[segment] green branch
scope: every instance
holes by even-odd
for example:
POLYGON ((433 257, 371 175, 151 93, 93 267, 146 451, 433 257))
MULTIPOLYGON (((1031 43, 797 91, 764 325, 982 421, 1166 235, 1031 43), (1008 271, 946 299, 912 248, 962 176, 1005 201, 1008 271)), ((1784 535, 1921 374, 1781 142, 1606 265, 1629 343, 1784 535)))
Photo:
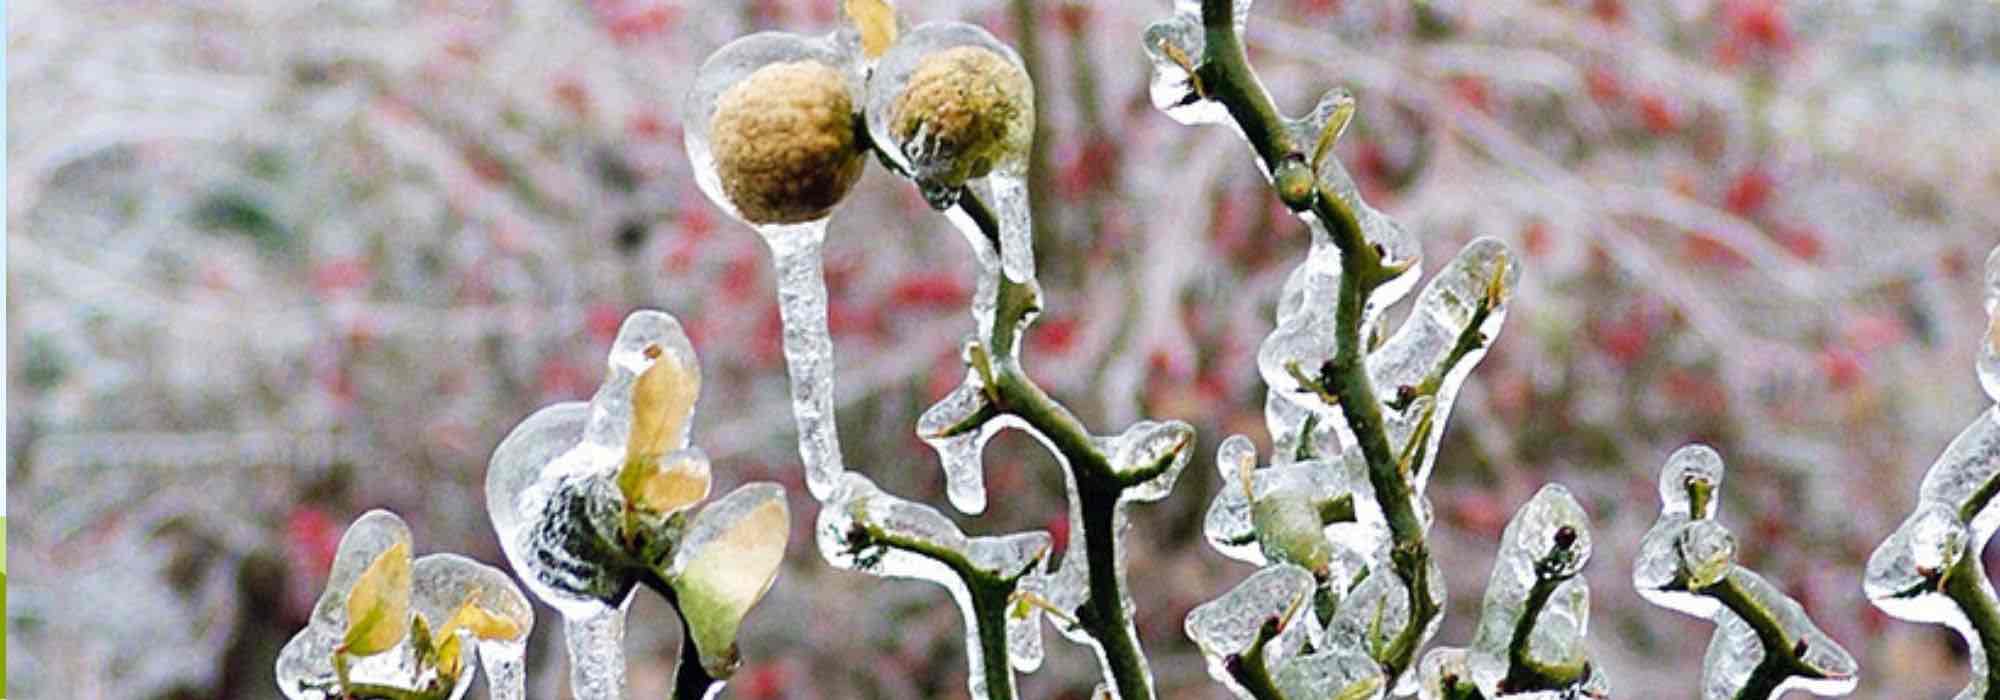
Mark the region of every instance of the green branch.
POLYGON ((1276 685, 1269 673, 1265 650, 1269 642, 1281 632, 1281 622, 1274 617, 1261 624, 1250 646, 1242 653, 1228 657, 1225 662, 1228 672, 1250 695, 1255 700, 1286 700, 1286 696, 1276 685))
POLYGON ((1017 588, 1019 580, 1039 563, 1039 559, 1017 572, 996 572, 983 569, 974 564, 964 552, 914 538, 902 536, 857 519, 845 542, 849 553, 858 555, 871 548, 895 549, 915 554, 942 564, 960 578, 969 592, 973 608, 974 632, 980 642, 978 652, 983 662, 989 700, 1011 700, 1015 689, 1008 648, 1005 618, 1010 600, 1017 588))
POLYGON ((1193 82, 1200 97, 1223 104, 1268 170, 1281 200, 1295 211, 1311 211, 1327 228, 1340 253, 1342 272, 1335 319, 1336 355, 1321 371, 1322 395, 1334 399, 1347 419, 1368 464, 1369 477, 1391 530, 1393 570, 1407 587, 1412 605, 1407 626, 1394 642, 1382 648, 1376 660, 1393 679, 1411 667, 1420 646, 1422 633, 1441 611, 1441 603, 1432 596, 1428 580, 1430 556, 1412 482, 1402 471, 1389 439, 1380 404, 1365 365, 1366 350, 1361 341, 1362 317, 1370 292, 1408 268, 1383 264, 1384 251, 1366 241, 1355 211, 1335 193, 1318 185, 1304 144, 1295 143, 1275 105, 1250 66, 1234 24, 1234 3, 1230 0, 1203 0, 1204 54, 1194 69, 1193 82))
POLYGON ((1987 700, 2000 699, 2000 667, 1993 662, 2000 661, 2000 603, 1996 603, 1990 587, 1980 584, 1985 575, 1980 566, 1979 552, 1967 550, 1944 574, 1942 592, 1955 603, 1967 619, 1982 648, 1972 653, 1982 653, 1988 661, 1986 672, 1987 700))

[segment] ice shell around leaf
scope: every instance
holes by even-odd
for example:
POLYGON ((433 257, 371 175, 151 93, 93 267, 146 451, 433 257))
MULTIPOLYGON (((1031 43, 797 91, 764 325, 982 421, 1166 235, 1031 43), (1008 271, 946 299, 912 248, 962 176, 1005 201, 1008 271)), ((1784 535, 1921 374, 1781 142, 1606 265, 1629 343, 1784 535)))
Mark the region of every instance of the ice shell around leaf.
POLYGON ((1205 36, 1197 13, 1193 15, 1184 13, 1152 23, 1144 32, 1143 44, 1154 68, 1148 92, 1153 106, 1182 125, 1228 124, 1230 117, 1226 107, 1219 102, 1204 98, 1196 88, 1197 80, 1191 71, 1199 68, 1205 52, 1205 36))
POLYGON ((1722 458, 1714 449, 1706 445, 1692 444, 1680 448, 1669 457, 1660 477, 1658 487, 1663 506, 1662 512, 1688 516, 1693 519, 1708 519, 1714 516, 1718 498, 1708 497, 1701 512, 1695 514, 1689 493, 1690 483, 1705 482, 1710 493, 1719 493, 1725 474, 1725 469, 1722 458))
MULTIPOLYGON (((694 382, 699 382, 699 365, 690 341, 678 320, 665 312, 643 309, 632 312, 623 321, 607 356, 607 374, 591 400, 591 414, 584 440, 622 455, 626 453, 634 416, 634 391, 640 376, 660 361, 672 361, 685 368, 685 374, 694 382)), ((599 465, 597 470, 607 472, 616 468, 617 464, 599 465)), ((684 431, 679 442, 685 444, 686 435, 684 431)))
POLYGON ((1652 604, 1702 618, 1712 618, 1721 605, 1715 599, 1691 592, 1678 585, 1681 569, 1680 537, 1692 521, 1685 515, 1664 513, 1642 538, 1639 552, 1633 566, 1633 586, 1640 595, 1652 604))
POLYGON ((1286 698, 1324 698, 1330 700, 1378 700, 1386 696, 1388 689, 1379 667, 1373 660, 1352 650, 1332 649, 1298 656, 1284 663, 1276 674, 1276 685, 1286 698))
POLYGON ((418 612, 439 624, 438 635, 451 634, 448 621, 457 619, 468 606, 485 622, 465 630, 467 641, 473 644, 485 673, 490 696, 496 700, 522 700, 525 696, 525 643, 534 625, 532 605, 510 576, 499 569, 456 554, 440 553, 418 558, 413 568, 414 603, 418 612))
POLYGON ((765 482, 745 485, 704 507, 693 519, 687 533, 677 547, 667 578, 679 595, 680 611, 686 620, 704 668, 712 676, 725 679, 733 672, 737 659, 733 643, 742 619, 775 582, 790 532, 789 513, 783 489, 776 484, 765 482))
POLYGON ((1182 421, 1157 422, 1146 420, 1135 423, 1119 436, 1109 439, 1099 438, 1116 473, 1128 476, 1158 470, 1155 474, 1143 482, 1124 491, 1121 500, 1140 502, 1156 501, 1166 497, 1189 462, 1194 441, 1194 428, 1182 421))
MULTIPOLYGON (((343 536, 334 565, 310 623, 288 643, 275 664, 280 690, 292 700, 331 700, 338 683, 332 659, 353 619, 351 607, 380 618, 370 626, 401 631, 381 649, 347 648, 349 682, 411 689, 437 680, 439 669, 424 664, 406 635, 415 617, 421 615, 437 629, 459 608, 469 604, 502 620, 517 636, 493 642, 518 646, 533 625, 532 608, 510 578, 493 567, 453 554, 431 554, 411 560, 411 534, 402 519, 387 511, 374 509, 357 520, 343 536)), ((519 700, 519 683, 494 673, 489 680, 492 698, 519 700)), ((490 670, 510 658, 519 661, 509 650, 478 639, 480 652, 490 670)), ((460 698, 470 686, 471 674, 461 669, 448 697, 460 698)))
POLYGON ((1211 677, 1244 697, 1248 697, 1227 668, 1228 658, 1247 652, 1265 624, 1283 624, 1276 635, 1263 649, 1267 670, 1275 670, 1301 650, 1309 636, 1308 627, 1317 624, 1310 612, 1311 597, 1317 585, 1312 573, 1295 565, 1277 564, 1257 571, 1218 598, 1193 608, 1186 617, 1184 627, 1186 634, 1201 650, 1211 677))
POLYGON ((347 596, 346 605, 348 622, 341 647, 354 656, 368 656, 380 653, 401 642, 409 632, 410 598, 410 552, 406 543, 397 543, 376 557, 355 581, 347 596))
MULTIPOLYGON (((1327 635, 1329 643, 1333 649, 1372 650, 1382 648, 1403 633, 1410 623, 1411 605, 1408 589, 1386 560, 1376 562, 1362 581, 1350 591, 1328 626, 1327 635)), ((1428 563, 1427 581, 1431 590, 1431 599, 1444 606, 1446 599, 1442 572, 1432 558, 1428 563)), ((1441 626, 1441 616, 1433 616, 1428 626, 1416 636, 1416 648, 1422 648, 1441 626)), ((1403 677, 1391 680, 1391 693, 1406 694, 1410 691, 1399 690, 1405 681, 1414 681, 1407 668, 1403 677)))
POLYGON ((1940 589, 1944 575, 1967 553, 1970 534, 1951 505, 1926 500, 1869 556, 1864 575, 1864 591, 1872 603, 1890 615, 1914 622, 1949 625, 1969 634, 1970 626, 1963 613, 1940 589))
POLYGON ((1950 504, 1971 517, 1967 525, 1973 535, 1971 550, 1981 549, 1996 529, 2000 529, 2000 512, 1991 496, 1995 481, 2000 479, 2000 405, 1985 411, 1950 442, 1926 474, 1919 488, 1919 499, 1950 504))
POLYGON ((725 45, 710 56, 698 70, 684 105, 683 123, 685 144, 698 187, 719 207, 736 219, 750 222, 725 189, 714 148, 712 127, 723 94, 766 66, 783 63, 811 62, 834 68, 844 77, 851 106, 862 105, 862 68, 856 57, 828 39, 776 32, 761 32, 739 38, 725 45))
POLYGON ((1688 588, 1695 590, 1704 589, 1718 582, 1734 568, 1736 545, 1735 537, 1727 528, 1712 520, 1697 520, 1682 528, 1675 544, 1680 559, 1681 577, 1688 588))

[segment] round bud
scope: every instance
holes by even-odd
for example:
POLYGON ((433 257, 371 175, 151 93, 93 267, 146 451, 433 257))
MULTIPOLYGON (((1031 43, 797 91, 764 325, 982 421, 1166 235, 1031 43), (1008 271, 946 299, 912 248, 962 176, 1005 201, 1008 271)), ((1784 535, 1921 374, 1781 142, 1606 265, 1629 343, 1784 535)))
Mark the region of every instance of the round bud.
POLYGON ((752 224, 793 224, 824 218, 858 180, 866 160, 853 117, 856 108, 847 88, 846 76, 838 69, 811 59, 772 63, 759 68, 720 94, 709 127, 710 146, 722 191, 744 220, 752 224))

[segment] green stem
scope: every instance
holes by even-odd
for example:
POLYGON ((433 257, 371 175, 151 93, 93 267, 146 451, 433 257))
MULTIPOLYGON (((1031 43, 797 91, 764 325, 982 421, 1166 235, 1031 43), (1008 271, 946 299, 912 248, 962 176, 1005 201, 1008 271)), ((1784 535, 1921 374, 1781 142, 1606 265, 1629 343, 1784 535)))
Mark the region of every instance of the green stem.
POLYGON ((1233 0, 1203 0, 1201 10, 1205 42, 1196 80, 1203 97, 1224 105, 1267 169, 1281 200, 1296 212, 1310 209, 1327 228, 1340 252, 1342 271, 1335 323, 1336 354, 1323 373, 1368 462, 1369 476, 1389 525, 1393 542, 1391 556, 1395 571, 1409 589, 1411 604, 1409 623, 1393 643, 1385 646, 1377 660, 1392 679, 1409 669, 1421 645, 1423 632, 1441 611, 1428 585, 1429 553, 1412 483, 1400 470, 1373 385, 1365 366, 1366 349, 1361 342, 1362 317, 1369 293, 1402 270, 1383 265, 1383 251, 1367 242, 1353 210, 1333 192, 1316 187, 1302 144, 1295 143, 1275 105, 1250 66, 1234 24, 1233 0))
POLYGON ((707 697, 713 687, 725 681, 710 674, 702 662, 700 651, 696 646, 690 625, 680 608, 677 591, 666 581, 650 568, 637 568, 642 584, 666 600, 676 611, 681 620, 683 632, 679 663, 675 670, 673 700, 702 700, 707 697))
POLYGON ((1267 623, 1260 626, 1257 635, 1247 650, 1228 660, 1228 672, 1250 695, 1255 700, 1286 700, 1286 696, 1276 685, 1270 675, 1265 650, 1270 640, 1274 639, 1280 630, 1277 625, 1267 623))
POLYGON ((1515 627, 1509 643, 1509 664, 1508 673, 1501 683, 1501 688, 1508 692, 1562 689, 1575 684, 1588 669, 1587 662, 1580 659, 1573 663, 1546 664, 1530 656, 1531 636, 1541 613, 1555 591, 1565 579, 1549 577, 1538 577, 1524 604, 1522 617, 1515 627))
POLYGON ((1753 672, 1745 687, 1735 696, 1737 700, 1762 700, 1769 697, 1784 680, 1790 677, 1824 678, 1825 674, 1804 661, 1803 654, 1807 651, 1802 640, 1793 639, 1779 622, 1775 614, 1758 601, 1736 577, 1744 570, 1739 568, 1714 584, 1697 592, 1716 600, 1751 627, 1764 651, 1764 659, 1753 672))
POLYGON ((849 547, 855 551, 876 547, 902 550, 936 561, 954 572, 968 589, 973 607, 974 632, 980 647, 977 651, 983 661, 989 700, 1012 700, 1015 690, 1006 633, 1006 613, 1020 578, 1034 567, 1017 572, 994 572, 979 568, 963 552, 916 539, 897 535, 865 522, 857 522, 857 532, 850 534, 849 547))
POLYGON ((1967 551, 1945 574, 1943 591, 1959 608, 1967 619, 1981 649, 1974 652, 1983 654, 1987 660, 1986 700, 2000 700, 2000 604, 1996 602, 1989 586, 1981 584, 1985 575, 1979 564, 1978 551, 1967 551))

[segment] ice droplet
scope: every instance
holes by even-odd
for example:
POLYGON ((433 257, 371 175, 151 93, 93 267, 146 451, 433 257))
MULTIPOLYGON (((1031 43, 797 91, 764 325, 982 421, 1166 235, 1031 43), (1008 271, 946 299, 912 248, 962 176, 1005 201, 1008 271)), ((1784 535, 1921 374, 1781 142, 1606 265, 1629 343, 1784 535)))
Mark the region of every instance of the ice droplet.
POLYGON ((1719 493, 1725 474, 1725 469, 1721 455, 1707 445, 1693 444, 1681 448, 1671 455, 1661 473, 1658 489, 1663 505, 1663 512, 1688 516, 1693 519, 1706 519, 1714 516, 1718 499, 1711 496, 1706 499, 1699 513, 1695 512, 1690 493, 1691 489, 1702 488, 1711 493, 1719 493))
POLYGON ((1184 125, 1195 125, 1229 123, 1230 118, 1225 105, 1203 97, 1196 88, 1197 80, 1191 72, 1199 67, 1205 52, 1205 40, 1197 9, 1194 14, 1179 13, 1170 18, 1155 22, 1145 29, 1143 42, 1153 68, 1149 91, 1152 104, 1170 118, 1184 125))
POLYGON ((1100 446, 1109 457, 1113 472, 1126 477, 1143 474, 1152 474, 1146 480, 1125 490, 1120 501, 1148 502, 1160 500, 1168 495, 1189 461, 1194 440, 1194 428, 1182 421, 1159 422, 1143 420, 1132 425, 1121 435, 1109 439, 1099 438, 1100 446))
POLYGON ((998 415, 986 397, 986 391, 977 372, 968 371, 966 379, 948 395, 932 406, 920 418, 917 425, 918 435, 937 452, 945 475, 947 496, 955 508, 967 514, 982 513, 988 504, 984 485, 982 456, 985 445, 1004 428, 1017 423, 1008 417, 998 415))
POLYGON ((1312 573, 1295 565, 1278 564, 1258 570, 1220 597, 1193 608, 1185 619, 1184 630, 1200 649, 1207 662, 1209 674, 1241 697, 1251 697, 1236 681, 1227 666, 1229 658, 1247 652, 1265 625, 1282 626, 1263 650, 1267 671, 1274 671, 1299 652, 1308 638, 1308 627, 1318 623, 1309 612, 1312 594, 1317 585, 1312 573))

